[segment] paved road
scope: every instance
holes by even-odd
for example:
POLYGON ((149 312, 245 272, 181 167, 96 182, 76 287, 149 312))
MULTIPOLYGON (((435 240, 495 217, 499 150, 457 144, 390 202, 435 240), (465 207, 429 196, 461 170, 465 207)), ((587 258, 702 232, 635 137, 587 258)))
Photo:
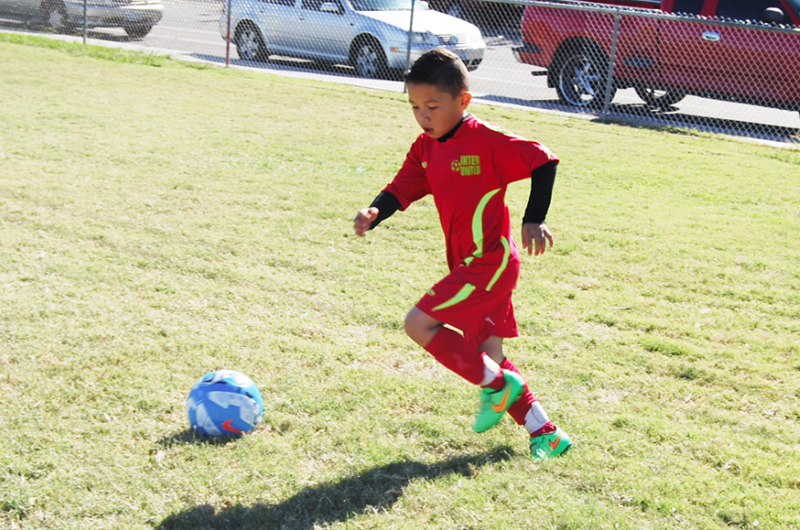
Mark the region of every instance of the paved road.
MULTIPOLYGON (((653 112, 645 106, 632 89, 620 90, 611 104, 609 118, 635 123, 685 127, 782 142, 800 142, 800 115, 796 112, 779 110, 694 97, 688 97, 666 112, 653 112)), ((165 10, 163 19, 143 40, 130 40, 121 29, 91 31, 91 42, 131 44, 161 51, 170 50, 211 62, 225 63, 226 43, 220 35, 218 25, 222 10, 221 0, 164 0, 165 10)), ((517 63, 510 50, 518 40, 518 36, 504 35, 499 30, 483 30, 489 47, 482 64, 471 76, 471 88, 478 101, 497 103, 577 114, 584 111, 559 104, 555 91, 547 87, 545 77, 530 75, 536 68, 517 63)), ((395 81, 376 81, 357 78, 351 68, 342 65, 325 67, 312 62, 274 57, 267 63, 250 63, 239 60, 234 45, 230 47, 230 64, 293 76, 319 78, 385 90, 402 91, 402 83, 395 81)))

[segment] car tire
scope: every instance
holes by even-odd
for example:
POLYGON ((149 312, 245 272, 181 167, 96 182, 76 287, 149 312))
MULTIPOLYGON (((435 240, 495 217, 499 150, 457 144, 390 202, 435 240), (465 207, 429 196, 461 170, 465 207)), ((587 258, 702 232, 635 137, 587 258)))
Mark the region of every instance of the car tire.
POLYGON ((245 24, 237 28, 234 39, 238 55, 242 60, 264 62, 268 61, 268 52, 262 35, 258 28, 251 24, 245 24))
MULTIPOLYGON (((556 63, 555 87, 560 101, 571 106, 599 109, 603 107, 605 100, 605 88, 608 71, 608 62, 603 52, 591 46, 573 46, 556 63)), ((613 99, 617 88, 612 84, 609 101, 613 99)))
POLYGON ((662 90, 649 86, 642 85, 635 87, 636 94, 649 106, 653 108, 666 108, 684 99, 687 94, 683 91, 675 89, 662 90))
POLYGON ((153 25, 138 25, 136 26, 127 26, 123 28, 128 37, 132 39, 141 39, 145 37, 152 29, 153 25))
POLYGON ((43 22, 46 28, 55 32, 61 32, 67 29, 67 16, 66 9, 62 1, 56 0, 50 0, 42 3, 43 22))
POLYGON ((382 48, 379 43, 372 39, 362 39, 354 44, 351 55, 351 62, 357 73, 360 77, 375 79, 384 78, 388 77, 388 70, 386 58, 382 48))

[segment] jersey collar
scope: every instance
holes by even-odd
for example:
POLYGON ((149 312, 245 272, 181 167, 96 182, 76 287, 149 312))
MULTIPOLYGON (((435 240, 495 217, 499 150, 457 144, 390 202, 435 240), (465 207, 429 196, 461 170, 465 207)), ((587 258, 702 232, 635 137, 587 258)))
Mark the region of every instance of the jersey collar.
POLYGON ((455 135, 457 131, 461 126, 471 115, 471 114, 465 112, 462 118, 450 131, 441 137, 436 141, 444 143, 455 135))

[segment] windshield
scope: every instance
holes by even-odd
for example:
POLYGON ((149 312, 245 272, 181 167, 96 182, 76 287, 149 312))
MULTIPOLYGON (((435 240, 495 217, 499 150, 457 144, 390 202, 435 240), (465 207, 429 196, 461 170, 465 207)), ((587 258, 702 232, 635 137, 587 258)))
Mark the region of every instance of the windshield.
POLYGON ((800 15, 800 0, 786 0, 787 4, 791 7, 795 14, 800 15))
MULTIPOLYGON (((407 10, 411 10, 411 0, 351 0, 353 8, 357 11, 384 11, 407 10)), ((424 9, 422 2, 418 0, 414 9, 424 9)))

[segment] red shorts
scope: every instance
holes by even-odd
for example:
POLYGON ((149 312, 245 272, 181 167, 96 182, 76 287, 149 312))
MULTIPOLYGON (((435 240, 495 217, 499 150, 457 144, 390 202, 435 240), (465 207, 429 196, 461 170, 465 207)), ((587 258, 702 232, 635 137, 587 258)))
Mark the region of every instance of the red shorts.
POLYGON ((484 290, 465 283, 451 274, 432 287, 415 306, 431 317, 462 331, 469 342, 476 347, 492 336, 507 338, 519 336, 517 324, 513 308, 511 291, 499 293, 484 290))

